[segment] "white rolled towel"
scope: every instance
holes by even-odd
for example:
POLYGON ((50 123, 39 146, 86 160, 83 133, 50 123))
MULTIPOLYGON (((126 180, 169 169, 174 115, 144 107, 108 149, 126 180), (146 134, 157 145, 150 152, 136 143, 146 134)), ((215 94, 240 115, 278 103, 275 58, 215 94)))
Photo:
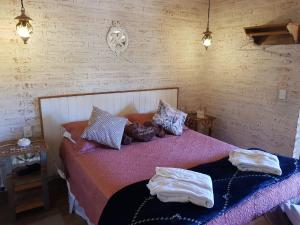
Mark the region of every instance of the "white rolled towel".
POLYGON ((250 171, 267 173, 269 174, 282 175, 282 170, 281 170, 279 161, 277 156, 274 155, 269 153, 257 150, 256 150, 237 149, 229 153, 229 161, 240 170, 243 171, 250 171))
POLYGON ((157 195, 158 199, 164 202, 190 202, 194 204, 208 208, 212 208, 214 204, 214 200, 212 182, 210 176, 203 174, 187 170, 174 168, 168 168, 156 167, 156 175, 151 179, 147 185, 150 191, 150 195, 157 195))

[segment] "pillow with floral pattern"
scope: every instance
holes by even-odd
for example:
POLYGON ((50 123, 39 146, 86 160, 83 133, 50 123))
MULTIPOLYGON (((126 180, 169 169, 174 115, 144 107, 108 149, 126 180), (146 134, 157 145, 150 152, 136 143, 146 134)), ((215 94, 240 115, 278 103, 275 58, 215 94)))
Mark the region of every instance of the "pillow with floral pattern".
POLYGON ((178 136, 182 135, 185 121, 187 116, 187 114, 173 107, 167 103, 161 100, 160 100, 159 104, 158 109, 153 118, 153 122, 158 125, 162 126, 165 130, 174 135, 178 136))

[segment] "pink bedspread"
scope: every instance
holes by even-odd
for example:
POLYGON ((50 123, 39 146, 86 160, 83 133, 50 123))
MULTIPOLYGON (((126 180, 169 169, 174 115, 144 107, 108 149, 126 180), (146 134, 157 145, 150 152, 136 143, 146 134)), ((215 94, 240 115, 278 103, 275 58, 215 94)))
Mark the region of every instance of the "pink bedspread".
MULTIPOLYGON (((162 166, 188 168, 220 159, 228 155, 229 151, 236 147, 225 143, 190 130, 186 130, 182 137, 169 136, 146 143, 134 143, 128 146, 123 146, 120 152, 109 149, 99 148, 92 152, 84 154, 80 153, 77 145, 72 143, 67 140, 64 140, 61 147, 61 156, 63 160, 69 176, 68 180, 70 184, 71 191, 76 197, 80 204, 84 209, 91 222, 96 225, 107 202, 112 195, 119 190, 128 185, 142 180, 151 178, 154 174, 156 166, 162 166)), ((225 224, 232 225, 237 224, 246 224, 259 215, 264 213, 280 203, 293 197, 300 193, 300 175, 296 175, 285 181, 271 187, 267 190, 261 191, 239 206, 222 216, 217 218, 209 223, 210 225, 225 224), (285 191, 288 187, 289 191, 285 191)))

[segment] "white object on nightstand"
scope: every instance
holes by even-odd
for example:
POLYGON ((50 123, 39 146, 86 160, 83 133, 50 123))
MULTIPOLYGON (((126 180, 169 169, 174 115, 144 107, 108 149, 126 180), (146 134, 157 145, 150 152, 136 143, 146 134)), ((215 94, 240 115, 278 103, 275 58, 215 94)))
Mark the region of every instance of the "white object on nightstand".
POLYGON ((21 147, 26 147, 30 145, 31 143, 31 141, 30 140, 26 138, 21 138, 23 139, 19 139, 18 142, 18 146, 21 147))
POLYGON ((32 127, 30 126, 24 126, 23 130, 24 136, 25 137, 27 138, 32 137, 32 127))
POLYGON ((278 99, 280 100, 284 100, 282 101, 287 100, 287 90, 285 89, 280 89, 278 93, 278 99))
POLYGON ((197 112, 197 117, 198 119, 202 119, 205 118, 205 110, 204 109, 202 110, 197 110, 197 111, 196 114, 197 112))

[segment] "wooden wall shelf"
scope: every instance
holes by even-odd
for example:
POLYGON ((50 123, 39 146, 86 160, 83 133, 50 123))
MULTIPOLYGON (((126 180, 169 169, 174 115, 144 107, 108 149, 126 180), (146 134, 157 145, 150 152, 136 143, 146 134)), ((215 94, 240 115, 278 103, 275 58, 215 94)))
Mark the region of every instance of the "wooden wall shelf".
POLYGON ((260 26, 246 27, 244 29, 246 34, 250 37, 254 39, 254 43, 255 43, 259 45, 272 45, 293 44, 299 44, 300 42, 300 23, 288 22, 290 23, 276 24, 264 25, 260 26))

